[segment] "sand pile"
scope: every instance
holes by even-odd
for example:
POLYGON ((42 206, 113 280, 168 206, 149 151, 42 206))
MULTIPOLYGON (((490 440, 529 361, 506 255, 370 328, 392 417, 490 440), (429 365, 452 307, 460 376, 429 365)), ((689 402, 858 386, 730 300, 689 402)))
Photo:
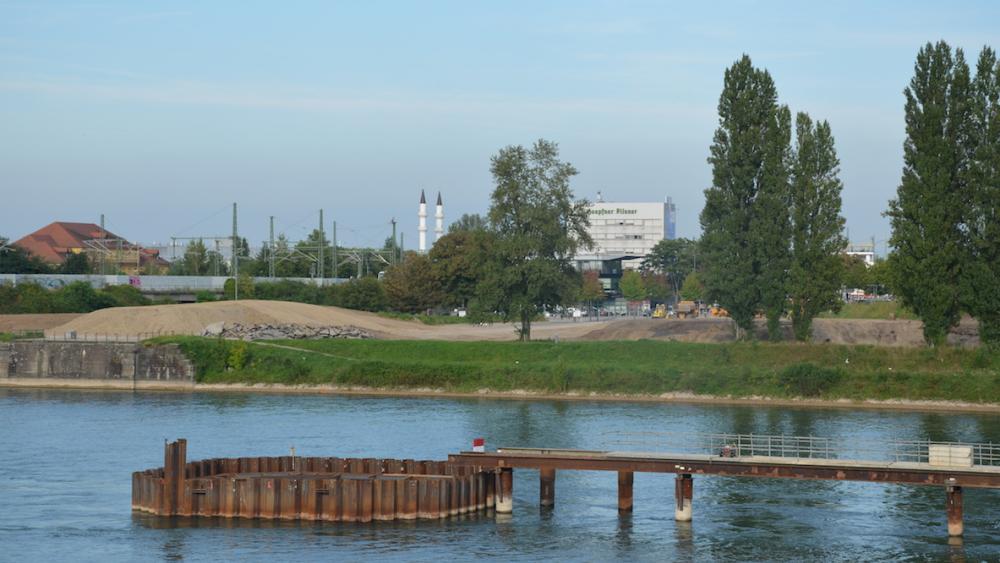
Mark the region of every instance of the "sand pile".
POLYGON ((78 335, 95 334, 131 335, 165 333, 199 335, 210 325, 218 323, 249 325, 296 325, 322 327, 329 326, 355 326, 382 337, 391 333, 395 338, 405 338, 410 333, 421 330, 421 323, 388 319, 369 313, 338 308, 290 302, 245 300, 204 303, 114 308, 105 309, 77 317, 66 323, 46 331, 47 334, 61 335, 74 330, 78 335))
MULTIPOLYGON (((375 338, 392 339, 429 339, 462 341, 485 340, 512 340, 516 338, 515 327, 505 324, 483 326, 468 324, 429 326, 417 321, 409 321, 386 318, 372 313, 339 308, 280 301, 243 300, 205 303, 149 306, 105 309, 77 317, 45 332, 51 336, 60 336, 74 330, 80 338, 84 335, 135 335, 144 336, 156 333, 201 335, 208 326, 218 323, 250 325, 293 325, 317 327, 352 326, 371 333, 375 338)), ((533 326, 533 336, 538 339, 558 337, 570 339, 577 338, 600 327, 606 323, 538 323, 533 326)))

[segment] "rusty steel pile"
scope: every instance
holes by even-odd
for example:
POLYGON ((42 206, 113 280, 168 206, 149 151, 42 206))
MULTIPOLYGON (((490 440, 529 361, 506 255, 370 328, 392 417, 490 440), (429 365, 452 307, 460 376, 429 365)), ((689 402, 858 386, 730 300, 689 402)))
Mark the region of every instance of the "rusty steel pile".
POLYGON ((196 516, 353 522, 424 519, 436 519, 494 508, 497 502, 509 504, 509 495, 496 495, 503 485, 498 471, 477 466, 439 461, 294 456, 225 458, 186 462, 186 440, 181 439, 165 445, 165 467, 135 472, 132 479, 132 509, 163 516, 196 516))

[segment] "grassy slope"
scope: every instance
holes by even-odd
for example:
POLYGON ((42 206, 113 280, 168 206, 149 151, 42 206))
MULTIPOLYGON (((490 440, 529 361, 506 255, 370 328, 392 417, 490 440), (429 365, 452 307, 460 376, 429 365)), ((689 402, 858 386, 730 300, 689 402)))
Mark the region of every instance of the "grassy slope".
POLYGON ((196 364, 200 383, 227 383, 337 384, 397 388, 431 388, 467 392, 486 388, 496 391, 520 389, 551 392, 650 394, 681 392, 739 397, 762 396, 782 398, 951 400, 1000 404, 1000 354, 984 350, 879 348, 875 347, 785 344, 701 344, 651 341, 554 343, 402 341, 285 341, 277 344, 295 349, 193 337, 172 337, 159 340, 179 343, 196 364))
POLYGON ((898 302, 892 301, 882 301, 884 302, 860 303, 845 303, 837 313, 825 312, 820 314, 820 318, 861 319, 878 319, 882 320, 899 319, 917 320, 916 315, 898 302))

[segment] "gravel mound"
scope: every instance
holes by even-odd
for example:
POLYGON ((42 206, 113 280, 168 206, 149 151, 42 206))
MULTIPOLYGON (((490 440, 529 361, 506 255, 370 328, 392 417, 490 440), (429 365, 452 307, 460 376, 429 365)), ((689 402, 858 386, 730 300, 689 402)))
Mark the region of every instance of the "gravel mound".
POLYGON ((260 340, 303 339, 328 339, 332 338, 353 339, 371 339, 375 336, 369 331, 353 326, 324 326, 318 327, 295 324, 262 324, 246 325, 239 323, 231 323, 219 322, 208 326, 202 332, 202 336, 238 339, 249 341, 260 340))

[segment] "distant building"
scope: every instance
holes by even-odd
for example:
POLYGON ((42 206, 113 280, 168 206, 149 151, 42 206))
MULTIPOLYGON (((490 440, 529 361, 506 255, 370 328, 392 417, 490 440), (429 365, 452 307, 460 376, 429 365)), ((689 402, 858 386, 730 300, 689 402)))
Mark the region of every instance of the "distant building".
POLYGON ((606 294, 613 295, 619 291, 619 283, 623 273, 623 262, 639 259, 642 257, 632 254, 621 253, 607 254, 594 254, 578 255, 573 258, 575 268, 581 272, 597 272, 599 281, 606 294))
POLYGON ((660 240, 676 238, 676 209, 670 198, 663 202, 604 202, 599 194, 598 201, 591 203, 588 210, 590 223, 588 230, 595 246, 589 251, 596 254, 621 254, 634 255, 638 258, 624 262, 624 268, 633 269, 638 267, 642 257, 646 256, 660 240))
POLYGON ((49 264, 58 266, 64 263, 69 255, 86 253, 95 269, 103 262, 109 273, 121 272, 131 275, 136 275, 144 272, 161 273, 170 265, 159 256, 159 250, 143 248, 93 223, 54 222, 15 241, 13 245, 25 250, 49 264))
POLYGON ((875 264, 875 247, 874 243, 850 243, 845 252, 848 256, 853 256, 860 257, 869 268, 875 264))

